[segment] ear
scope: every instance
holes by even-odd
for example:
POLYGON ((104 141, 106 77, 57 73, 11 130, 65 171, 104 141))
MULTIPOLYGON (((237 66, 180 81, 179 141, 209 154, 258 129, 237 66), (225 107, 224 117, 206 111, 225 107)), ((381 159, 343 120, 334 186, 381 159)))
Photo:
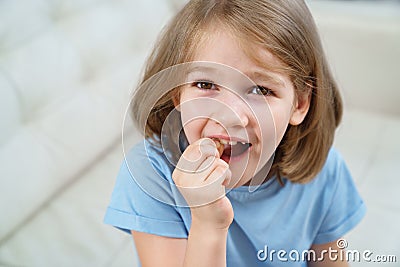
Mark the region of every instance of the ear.
POLYGON ((310 107, 311 95, 312 90, 310 89, 305 92, 299 92, 294 102, 292 115, 291 116, 289 123, 292 125, 298 125, 302 123, 310 107))

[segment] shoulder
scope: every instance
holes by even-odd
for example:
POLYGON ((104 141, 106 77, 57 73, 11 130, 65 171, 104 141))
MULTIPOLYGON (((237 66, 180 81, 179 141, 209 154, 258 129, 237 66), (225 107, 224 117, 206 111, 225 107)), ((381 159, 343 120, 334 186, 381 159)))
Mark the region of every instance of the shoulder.
POLYGON ((325 162, 324 166, 311 183, 323 184, 330 185, 330 189, 331 188, 339 183, 340 179, 352 179, 352 178, 345 162, 341 154, 336 149, 332 147, 329 152, 325 162))
POLYGON ((148 172, 149 168, 153 169, 164 176, 170 172, 172 167, 170 161, 166 157, 163 151, 162 147, 146 139, 139 142, 133 147, 126 154, 124 158, 124 163, 128 169, 133 170, 137 173, 142 172, 148 172))
MULTIPOLYGON (((171 166, 165 156, 161 148, 145 139, 136 144, 124 155, 124 159, 117 177, 117 181, 116 188, 125 192, 131 192, 128 194, 137 194, 141 191, 155 198, 160 199, 165 193, 170 191, 172 182, 173 184, 171 166)), ((169 193, 168 198, 171 197, 169 193)))
POLYGON ((347 191, 346 187, 347 188, 354 188, 353 179, 350 173, 342 156, 335 148, 331 148, 328 154, 324 165, 320 172, 309 182, 304 184, 293 184, 287 180, 287 184, 292 187, 296 188, 302 192, 307 192, 306 195, 310 195, 319 200, 316 202, 328 204, 334 199, 337 192, 347 191))
POLYGON ((329 152, 325 163, 323 168, 321 172, 333 175, 336 174, 337 170, 342 166, 345 165, 345 162, 342 156, 339 151, 338 151, 333 147, 332 147, 329 152))
POLYGON ((331 242, 341 237, 357 225, 363 217, 366 211, 364 203, 358 191, 352 176, 343 158, 339 152, 332 148, 330 151, 325 164, 322 170, 312 182, 314 185, 314 191, 319 191, 318 204, 318 208, 321 212, 322 221, 316 220, 317 224, 316 229, 319 229, 313 243, 320 244, 331 242))
POLYGON ((146 139, 143 139, 134 145, 126 154, 126 160, 129 161, 136 161, 146 159, 154 160, 158 160, 161 159, 162 155, 162 148, 160 147, 156 144, 146 139))
POLYGON ((124 230, 129 233, 132 230, 163 236, 182 238, 187 238, 187 231, 185 223, 188 219, 187 213, 183 214, 177 207, 181 200, 175 189, 171 176, 170 166, 161 148, 150 143, 146 140, 142 140, 133 147, 126 154, 117 178, 109 206, 106 213, 105 222, 124 230))

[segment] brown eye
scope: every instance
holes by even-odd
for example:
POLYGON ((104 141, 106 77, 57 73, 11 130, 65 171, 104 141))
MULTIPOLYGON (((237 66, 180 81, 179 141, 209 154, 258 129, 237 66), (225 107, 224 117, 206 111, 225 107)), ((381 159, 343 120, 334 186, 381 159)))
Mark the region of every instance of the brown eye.
POLYGON ((268 88, 261 86, 258 86, 254 87, 251 91, 251 93, 259 95, 268 96, 273 94, 272 90, 271 90, 268 88))
POLYGON ((197 87, 200 89, 205 90, 210 90, 215 89, 215 85, 211 82, 203 81, 199 81, 201 82, 196 82, 195 85, 197 87))

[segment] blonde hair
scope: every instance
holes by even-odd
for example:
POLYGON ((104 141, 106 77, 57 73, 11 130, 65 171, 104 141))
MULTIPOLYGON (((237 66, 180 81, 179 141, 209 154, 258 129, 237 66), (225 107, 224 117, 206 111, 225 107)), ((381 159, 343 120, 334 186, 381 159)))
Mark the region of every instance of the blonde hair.
MULTIPOLYGON (((336 84, 330 72, 313 18, 304 1, 300 0, 283 1, 278 0, 193 0, 186 4, 183 8, 170 22, 163 31, 154 49, 148 58, 141 84, 145 83, 150 77, 167 68, 178 64, 191 61, 199 45, 202 45, 208 30, 215 25, 222 25, 228 28, 238 39, 245 52, 256 62, 262 66, 263 62, 259 61, 252 47, 256 46, 266 49, 281 61, 284 67, 278 70, 289 75, 295 87, 296 95, 311 91, 311 101, 309 110, 304 120, 300 125, 294 126, 290 125, 276 150, 273 164, 268 176, 287 177, 291 182, 304 183, 310 181, 322 169, 333 141, 335 130, 341 120, 342 112, 342 101, 336 84)), ((145 122, 141 112, 148 103, 144 102, 147 87, 139 87, 136 92, 132 104, 132 113, 134 121, 138 127, 143 129, 147 138, 160 137, 163 124, 169 113, 174 109, 173 98, 178 96, 180 90, 173 90, 161 97, 151 110, 145 122)))

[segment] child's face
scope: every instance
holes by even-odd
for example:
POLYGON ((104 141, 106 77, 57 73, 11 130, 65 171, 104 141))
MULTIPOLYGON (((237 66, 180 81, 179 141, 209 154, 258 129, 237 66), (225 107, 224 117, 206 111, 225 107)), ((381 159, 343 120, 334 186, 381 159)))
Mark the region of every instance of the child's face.
MULTIPOLYGON (((181 111, 181 118, 185 133, 190 144, 201 138, 207 137, 225 143, 229 141, 234 141, 232 146, 225 144, 225 150, 221 158, 229 163, 232 174, 232 180, 228 187, 237 187, 249 183, 252 177, 265 166, 283 137, 289 123, 295 125, 301 123, 307 113, 309 102, 308 97, 301 99, 295 96, 293 83, 287 75, 271 72, 255 64, 241 49, 235 38, 223 31, 213 32, 203 47, 197 51, 194 60, 214 62, 208 68, 189 74, 191 82, 186 85, 181 91, 178 109, 181 111)), ((260 49, 259 53, 260 61, 265 62, 270 66, 281 66, 280 61, 267 51, 260 49)), ((263 168, 264 179, 270 169, 263 168)))

